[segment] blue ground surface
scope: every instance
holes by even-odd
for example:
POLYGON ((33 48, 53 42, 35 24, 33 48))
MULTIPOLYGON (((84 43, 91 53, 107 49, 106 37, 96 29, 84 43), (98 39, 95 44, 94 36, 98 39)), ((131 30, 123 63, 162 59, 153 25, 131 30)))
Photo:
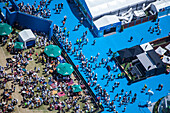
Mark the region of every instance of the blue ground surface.
MULTIPOLYGON (((6 14, 6 10, 2 7, 6 5, 5 4, 4 2, 0 2, 0 8, 3 14, 5 15, 6 14)), ((0 18, 0 20, 1 20, 1 19, 0 18)))
MULTIPOLYGON (((66 0, 53 0, 49 6, 48 6, 51 11, 52 16, 49 19, 53 21, 56 25, 62 26, 61 20, 62 21, 65 15, 66 15, 68 19, 67 20, 65 25, 70 32, 70 36, 68 40, 72 42, 74 44, 76 41, 76 39, 82 37, 84 31, 88 30, 87 38, 89 39, 89 43, 88 44, 84 46, 82 50, 84 55, 89 59, 91 55, 92 56, 96 56, 99 51, 100 55, 97 61, 98 64, 102 57, 103 58, 108 58, 108 55, 106 54, 110 48, 114 51, 120 50, 124 48, 131 47, 139 44, 141 38, 144 38, 141 44, 144 43, 149 42, 153 40, 167 36, 170 31, 170 17, 168 16, 160 19, 160 28, 162 29, 162 33, 158 36, 156 32, 152 34, 147 31, 150 26, 156 26, 155 23, 150 21, 130 28, 126 29, 121 33, 117 33, 114 35, 106 37, 94 38, 94 37, 88 29, 88 28, 82 25, 78 31, 73 31, 75 25, 78 25, 79 21, 75 15, 73 14, 72 10, 76 10, 75 14, 77 14, 77 8, 75 7, 70 7, 66 0), (62 1, 64 4, 64 8, 61 12, 61 14, 55 14, 55 12, 53 9, 57 3, 61 3, 62 1), (132 42, 128 42, 130 36, 133 36, 134 38, 132 42), (95 38, 96 42, 95 46, 90 44, 92 44, 95 38)), ((149 109, 145 107, 143 108, 139 108, 138 105, 139 103, 144 104, 146 103, 148 99, 148 95, 144 94, 146 93, 141 93, 141 89, 143 88, 144 84, 147 84, 148 88, 146 89, 150 89, 149 88, 153 90, 154 94, 151 98, 151 102, 155 102, 160 98, 166 95, 170 89, 169 87, 170 85, 170 76, 168 75, 163 74, 158 76, 152 77, 142 81, 135 83, 131 85, 127 85, 128 81, 127 82, 126 78, 120 79, 116 79, 113 81, 109 81, 109 86, 105 87, 107 80, 108 79, 102 80, 101 81, 102 76, 107 73, 107 69, 102 67, 104 66, 103 64, 101 68, 97 68, 97 69, 93 71, 98 74, 98 79, 97 84, 99 84, 110 94, 111 98, 112 101, 117 93, 120 93, 121 89, 125 89, 125 91, 129 91, 132 90, 132 94, 137 93, 137 99, 135 103, 126 105, 126 113, 150 113, 149 109), (114 93, 110 92, 114 82, 120 82, 120 87, 116 88, 114 93), (162 91, 158 91, 156 90, 158 86, 159 83, 163 84, 164 86, 162 91)), ((76 60, 75 56, 70 54, 69 54, 75 65, 79 65, 80 64, 79 60, 76 60)), ((121 107, 116 107, 116 109, 119 113, 123 111, 124 105, 121 107)), ((32 5, 34 1, 34 0, 24 0, 25 4, 27 2, 32 5)), ((80 68, 80 71, 86 80, 86 75, 80 68)), ((116 75, 121 72, 119 71, 117 72, 111 71, 111 73, 116 75)), ((114 62, 112 62, 107 65, 109 65, 113 68, 114 62)), ((104 113, 107 113, 108 108, 105 108, 105 109, 104 113)), ((95 94, 96 93, 93 86, 91 87, 95 94)), ((115 102, 115 105, 118 106, 118 102, 115 102)), ((18 0, 17 3, 21 2, 21 0, 18 0)), ((74 46, 77 48, 77 44, 72 47, 74 48, 74 46)), ((39 4, 39 0, 35 0, 37 1, 39 4)), ((71 6, 75 6, 73 5, 71 4, 71 6)))

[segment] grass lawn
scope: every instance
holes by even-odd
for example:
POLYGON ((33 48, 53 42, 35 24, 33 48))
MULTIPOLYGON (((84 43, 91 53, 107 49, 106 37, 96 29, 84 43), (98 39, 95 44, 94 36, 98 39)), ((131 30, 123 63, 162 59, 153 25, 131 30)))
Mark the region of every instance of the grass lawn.
MULTIPOLYGON (((40 48, 36 47, 33 47, 35 51, 33 55, 32 56, 32 61, 29 61, 29 63, 26 67, 27 70, 34 70, 35 65, 37 68, 40 67, 40 72, 38 74, 39 77, 43 77, 42 76, 45 78, 46 82, 48 81, 48 77, 53 76, 50 74, 47 78, 46 75, 43 71, 44 71, 45 65, 44 65, 36 59, 35 53, 41 54, 40 53, 44 48, 45 47, 40 48)), ((33 110, 29 109, 34 112, 34 111, 37 112, 37 110, 40 110, 44 112, 44 113, 49 112, 48 107, 50 106, 48 105, 41 105, 40 107, 33 110)), ((4 47, 3 45, 3 48, 5 56, 9 58, 10 57, 12 57, 12 55, 8 52, 6 48, 7 47, 7 43, 4 47)), ((78 104, 80 104, 80 107, 82 110, 85 105, 85 103, 81 102, 81 99, 79 99, 77 103, 78 104)), ((63 101, 69 97, 66 95, 64 96, 59 98, 60 101, 63 101)), ((88 104, 89 102, 90 106, 94 106, 94 104, 90 101, 92 100, 88 100, 88 104)), ((24 54, 24 53, 29 51, 29 49, 25 49, 27 50, 23 50, 23 56, 24 54)), ((73 110, 73 106, 72 109, 69 111, 67 112, 74 112, 73 110)), ((49 90, 50 85, 48 83, 47 86, 49 90)), ((38 87, 42 84, 39 84, 35 87, 38 87)), ((81 94, 84 95, 85 95, 82 90, 81 94)), ((38 88, 35 88, 34 90, 37 94, 36 89, 38 88)), ((66 105, 64 109, 68 108, 67 107, 67 105, 66 105)), ((53 112, 56 112, 56 110, 52 110, 54 111, 50 111, 53 112)), ((7 41, 8 44, 9 40, 9 38, 7 41)), ((73 78, 72 78, 73 80, 75 79, 73 78)), ((21 101, 20 99, 19 102, 21 101)), ((12 36, 11 34, 10 36, 12 36)), ((26 74, 25 76, 27 76, 26 74)), ((75 82, 77 82, 76 80, 75 82)), ((52 99, 51 100, 52 102, 52 99)), ((95 108, 94 109, 95 111, 95 108)))

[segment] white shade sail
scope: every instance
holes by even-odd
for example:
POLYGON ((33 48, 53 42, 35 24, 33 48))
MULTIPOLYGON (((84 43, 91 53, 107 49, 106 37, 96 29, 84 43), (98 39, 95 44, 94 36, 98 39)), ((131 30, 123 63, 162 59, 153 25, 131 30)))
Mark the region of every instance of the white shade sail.
POLYGON ((164 55, 164 53, 168 50, 163 49, 160 45, 155 51, 156 53, 160 55, 164 55))
POLYGON ((170 44, 166 45, 168 46, 165 46, 166 49, 170 51, 170 44))
POLYGON ((151 43, 146 43, 139 46, 145 51, 148 51, 153 49, 153 47, 149 44, 151 43))

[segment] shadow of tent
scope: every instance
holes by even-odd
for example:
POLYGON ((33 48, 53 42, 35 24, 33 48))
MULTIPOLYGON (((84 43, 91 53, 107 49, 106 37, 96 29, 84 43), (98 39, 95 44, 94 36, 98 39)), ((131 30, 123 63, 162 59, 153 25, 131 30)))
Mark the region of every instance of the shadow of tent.
MULTIPOLYGON (((67 0, 69 6, 71 10, 75 17, 79 20, 79 25, 80 23, 81 17, 83 17, 83 14, 82 13, 76 4, 72 1, 70 3, 70 0, 67 0)), ((89 23, 85 18, 82 25, 85 25, 83 26, 87 28, 88 27, 90 32, 91 32, 94 37, 97 37, 96 33, 95 35, 92 29, 91 28, 90 30, 91 26, 89 23)))

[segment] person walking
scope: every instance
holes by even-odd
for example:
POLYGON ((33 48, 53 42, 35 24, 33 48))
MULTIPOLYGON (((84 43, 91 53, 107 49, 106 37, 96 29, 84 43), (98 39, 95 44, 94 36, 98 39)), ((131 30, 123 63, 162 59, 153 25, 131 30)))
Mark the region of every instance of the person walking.
POLYGON ((95 45, 96 41, 97 40, 93 40, 93 44, 91 45, 95 45))
POLYGON ((115 86, 113 84, 112 88, 112 92, 114 92, 115 86))
POLYGON ((142 42, 143 38, 141 38, 140 43, 142 42))
POLYGON ((126 107, 125 105, 123 112, 127 111, 126 110, 126 107))
POLYGON ((65 27, 64 26, 64 31, 63 32, 65 33, 67 28, 65 27))
POLYGON ((133 41, 133 37, 131 35, 130 40, 130 42, 133 41))
POLYGON ((161 33, 161 29, 158 29, 158 35, 162 34, 161 33))
POLYGON ((163 85, 163 84, 159 84, 158 87, 159 92, 161 89, 162 91, 163 85))
POLYGON ((65 21, 62 21, 64 27, 65 24, 65 21))
POLYGON ((70 31, 67 32, 67 37, 69 37, 70 31))
POLYGON ((148 30, 149 31, 151 31, 152 27, 151 25, 148 30))
POLYGON ((67 20, 67 16, 64 16, 64 20, 62 21, 66 21, 67 20))

